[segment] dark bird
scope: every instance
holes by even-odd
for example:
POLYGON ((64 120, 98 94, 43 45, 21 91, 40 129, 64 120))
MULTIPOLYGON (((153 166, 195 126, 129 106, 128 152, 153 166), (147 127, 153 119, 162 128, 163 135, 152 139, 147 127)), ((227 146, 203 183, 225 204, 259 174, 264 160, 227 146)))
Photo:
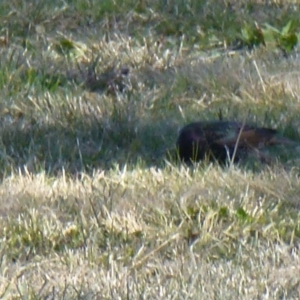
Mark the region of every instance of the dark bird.
POLYGON ((215 160, 223 163, 228 160, 238 161, 252 152, 258 151, 266 146, 280 144, 291 145, 295 145, 295 142, 283 137, 279 137, 276 130, 267 128, 260 128, 239 122, 223 121, 210 121, 206 122, 197 122, 189 124, 181 129, 177 141, 177 145, 179 157, 181 160, 187 163, 199 161, 207 157, 211 160, 215 160))

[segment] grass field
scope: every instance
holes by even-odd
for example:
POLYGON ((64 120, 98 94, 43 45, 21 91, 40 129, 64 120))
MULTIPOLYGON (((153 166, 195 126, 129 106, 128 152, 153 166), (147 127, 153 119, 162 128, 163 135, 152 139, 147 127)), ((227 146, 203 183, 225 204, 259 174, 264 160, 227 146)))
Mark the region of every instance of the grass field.
POLYGON ((283 135, 297 142, 300 138, 300 64, 298 43, 289 50, 290 41, 300 37, 300 1, 152 0, 54 0, 48 1, 2 0, 0 4, 0 167, 0 299, 300 299, 300 293, 300 177, 300 147, 267 149, 274 157, 272 164, 267 165, 255 160, 243 164, 223 167, 206 162, 189 167, 179 163, 174 156, 177 131, 190 121, 218 119, 244 121, 257 125, 275 128, 283 135), (261 42, 261 31, 266 39, 261 42))

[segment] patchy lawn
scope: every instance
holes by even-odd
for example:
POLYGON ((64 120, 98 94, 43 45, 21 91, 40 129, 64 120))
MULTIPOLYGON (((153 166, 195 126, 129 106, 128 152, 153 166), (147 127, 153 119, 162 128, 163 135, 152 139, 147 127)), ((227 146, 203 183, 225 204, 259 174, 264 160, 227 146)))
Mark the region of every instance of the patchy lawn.
POLYGON ((267 150, 275 157, 273 165, 264 165, 257 161, 224 167, 206 162, 190 167, 180 164, 174 156, 176 139, 179 129, 190 121, 219 119, 245 121, 256 125, 274 128, 297 143, 300 137, 300 65, 298 44, 300 3, 296 1, 270 1, 268 5, 259 1, 159 1, 107 0, 47 1, 3 0, 0 5, 0 125, 0 241, 0 294, 3 299, 278 299, 298 299, 300 295, 299 285, 300 191, 299 174, 300 158, 299 147, 281 147, 267 150), (270 26, 281 34, 277 38, 267 36, 270 26), (264 40, 252 39, 251 32, 263 34, 264 40), (297 41, 289 51, 289 41, 297 41))

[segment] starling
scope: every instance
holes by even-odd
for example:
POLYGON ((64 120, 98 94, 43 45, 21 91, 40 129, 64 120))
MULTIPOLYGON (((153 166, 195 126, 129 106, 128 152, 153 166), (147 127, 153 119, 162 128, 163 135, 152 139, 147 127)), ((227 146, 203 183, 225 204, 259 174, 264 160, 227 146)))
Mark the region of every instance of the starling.
POLYGON ((207 157, 211 160, 215 160, 224 163, 229 160, 236 162, 243 158, 253 151, 258 151, 266 146, 279 144, 294 145, 296 144, 287 138, 279 137, 276 130, 267 128, 260 128, 239 122, 225 121, 209 121, 207 122, 197 122, 189 124, 181 129, 177 141, 177 146, 180 159, 187 163, 199 161, 207 157))

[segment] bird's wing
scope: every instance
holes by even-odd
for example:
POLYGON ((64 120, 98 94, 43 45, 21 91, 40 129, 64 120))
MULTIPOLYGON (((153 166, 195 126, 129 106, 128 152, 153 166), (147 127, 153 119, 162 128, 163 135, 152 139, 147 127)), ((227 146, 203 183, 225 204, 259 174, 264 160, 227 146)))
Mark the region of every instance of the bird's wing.
POLYGON ((276 130, 267 128, 245 129, 240 128, 241 132, 235 132, 235 134, 228 135, 223 138, 216 140, 215 143, 226 146, 230 147, 231 146, 235 146, 238 142, 238 146, 246 146, 252 148, 260 148, 268 145, 272 145, 281 144, 294 146, 299 144, 289 139, 278 136, 277 132, 276 130))
POLYGON ((234 146, 237 144, 240 146, 244 145, 245 146, 249 144, 254 144, 257 139, 254 128, 250 130, 238 132, 232 132, 224 137, 215 141, 216 144, 227 146, 229 147, 234 146))
POLYGON ((246 128, 241 128, 240 131, 236 131, 225 137, 216 141, 217 144, 229 146, 234 146, 238 143, 238 146, 246 146, 252 148, 259 148, 265 145, 270 143, 270 141, 276 142, 274 138, 276 134, 276 130, 264 128, 259 128, 255 129, 251 128, 250 129, 246 128))

